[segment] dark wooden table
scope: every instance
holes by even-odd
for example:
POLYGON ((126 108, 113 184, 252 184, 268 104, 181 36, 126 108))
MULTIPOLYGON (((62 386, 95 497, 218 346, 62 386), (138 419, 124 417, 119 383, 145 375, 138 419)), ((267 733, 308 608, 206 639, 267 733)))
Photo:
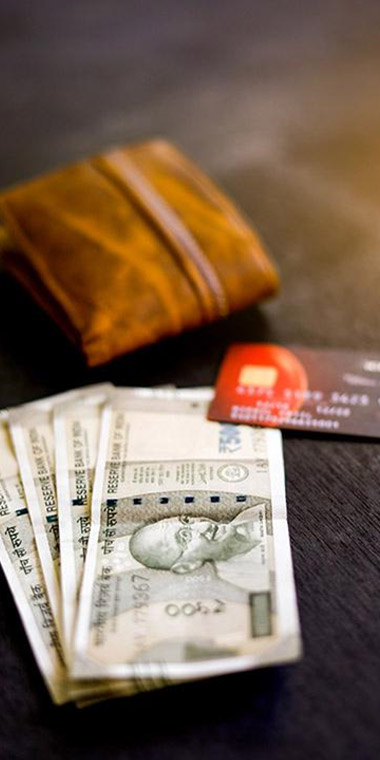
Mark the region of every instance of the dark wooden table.
MULTIPOLYGON (((15 283, 0 275, 0 406, 13 404, 106 378, 118 384, 151 384, 173 382, 183 385, 212 383, 225 348, 234 341, 261 340, 380 351, 380 4, 375 0, 335 2, 224 0, 106 0, 12 2, 0 0, 0 183, 2 187, 113 144, 158 134, 175 140, 227 189, 256 224, 281 271, 283 287, 279 298, 220 323, 132 354, 98 370, 86 371, 72 347, 15 283)), ((286 434, 285 447, 289 520, 305 654, 301 664, 242 674, 77 711, 74 707, 53 708, 43 686, 5 582, 1 575, 0 618, 0 756, 6 758, 113 758, 173 760, 263 758, 360 758, 380 757, 379 528, 380 516, 380 443, 286 434)))

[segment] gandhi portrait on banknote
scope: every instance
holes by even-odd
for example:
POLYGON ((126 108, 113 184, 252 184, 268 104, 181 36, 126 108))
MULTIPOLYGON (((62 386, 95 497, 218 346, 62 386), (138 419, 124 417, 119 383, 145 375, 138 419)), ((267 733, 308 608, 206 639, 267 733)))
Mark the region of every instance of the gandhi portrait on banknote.
POLYGON ((265 631, 270 631, 270 592, 268 569, 270 549, 268 542, 271 531, 271 499, 252 495, 188 491, 184 495, 176 491, 157 494, 146 494, 139 497, 126 497, 103 504, 103 548, 106 573, 100 574, 95 584, 93 626, 98 626, 98 609, 102 611, 104 621, 133 612, 136 601, 136 582, 145 584, 149 591, 149 603, 153 609, 161 609, 164 619, 183 607, 186 611, 195 609, 194 599, 205 609, 222 614, 234 604, 250 610, 254 599, 264 597, 262 615, 265 631), (107 515, 113 515, 114 535, 111 554, 106 541, 107 531, 107 515))
POLYGON ((195 571, 207 562, 213 562, 217 571, 222 567, 221 574, 223 578, 223 567, 231 560, 251 552, 260 542, 257 518, 258 511, 256 507, 239 514, 234 520, 227 522, 219 522, 203 516, 192 517, 188 515, 175 516, 161 519, 137 529, 132 536, 130 542, 130 552, 135 559, 146 567, 159 570, 165 570, 180 574, 187 574, 195 571))

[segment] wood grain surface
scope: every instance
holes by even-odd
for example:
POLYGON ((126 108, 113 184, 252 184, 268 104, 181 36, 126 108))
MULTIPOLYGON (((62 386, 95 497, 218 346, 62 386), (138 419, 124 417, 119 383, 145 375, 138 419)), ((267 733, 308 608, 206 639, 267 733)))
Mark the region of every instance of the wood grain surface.
MULTIPOLYGON (((120 384, 176 383, 186 385, 213 383, 226 346, 235 341, 262 340, 380 351, 380 3, 375 0, 260 2, 256 0, 141 0, 0 1, 0 185, 4 187, 111 145, 158 135, 174 140, 220 182, 255 224, 272 253, 282 276, 282 295, 259 308, 252 308, 220 323, 137 352, 97 370, 86 370, 73 348, 12 280, 0 275, 0 407, 12 405, 82 384, 105 379, 120 384)), ((305 652, 301 664, 243 674, 80 710, 50 706, 5 582, 0 577, 0 756, 6 758, 102 758, 158 760, 326 758, 370 760, 380 757, 380 697, 379 612, 380 442, 286 434, 285 445, 289 521, 305 652)))

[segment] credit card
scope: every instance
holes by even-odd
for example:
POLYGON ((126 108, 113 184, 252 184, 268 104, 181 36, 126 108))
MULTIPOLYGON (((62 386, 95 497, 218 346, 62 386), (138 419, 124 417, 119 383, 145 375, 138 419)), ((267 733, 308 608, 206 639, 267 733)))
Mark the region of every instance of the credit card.
POLYGON ((221 367, 216 386, 215 398, 210 405, 208 417, 213 420, 315 432, 380 437, 380 354, 347 350, 319 349, 269 344, 234 344, 228 351, 221 367))

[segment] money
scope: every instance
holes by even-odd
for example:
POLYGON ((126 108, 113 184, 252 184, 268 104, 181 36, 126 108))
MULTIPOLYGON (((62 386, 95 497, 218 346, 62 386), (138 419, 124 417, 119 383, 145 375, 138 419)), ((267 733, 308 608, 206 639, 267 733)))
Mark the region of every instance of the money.
POLYGON ((300 638, 287 523, 280 432, 206 421, 206 401, 167 391, 161 399, 133 399, 129 393, 117 391, 104 409, 92 503, 91 529, 80 597, 72 670, 74 677, 149 680, 152 684, 205 677, 276 662, 289 662, 300 656, 300 638))
POLYGON ((19 407, 10 411, 9 423, 25 492, 50 603, 58 629, 61 631, 61 594, 59 580, 60 549, 59 540, 58 509, 55 476, 55 464, 53 418, 52 412, 55 404, 71 399, 83 397, 87 394, 107 390, 112 386, 102 385, 72 391, 19 407))
POLYGON ((54 701, 59 704, 69 699, 63 653, 49 600, 38 554, 17 461, 13 448, 8 428, 8 412, 0 412, 0 561, 15 601, 38 666, 54 701))
MULTIPOLYGON (((94 473, 97 455, 101 413, 106 396, 102 389, 97 394, 85 396, 80 399, 72 400, 55 406, 53 411, 59 534, 60 544, 60 574, 62 598, 62 627, 67 661, 71 656, 71 640, 77 608, 78 595, 87 548, 91 521, 91 503, 94 473)), ((135 694, 137 690, 135 682, 127 681, 113 683, 109 680, 104 682, 98 681, 92 684, 71 685, 71 694, 80 698, 80 705, 87 705, 114 696, 125 696, 135 694), (91 692, 91 697, 84 699, 83 694, 84 690, 91 692)), ((154 391, 147 389, 131 389, 131 394, 150 397, 154 391)))
POLYGON ((134 685, 123 682, 115 689, 111 682, 76 683, 68 678, 63 649, 48 596, 35 541, 32 524, 28 511, 18 465, 8 427, 9 412, 0 411, 0 562, 17 607, 38 666, 54 702, 59 705, 72 699, 79 699, 78 705, 90 703, 116 695, 129 695, 135 693, 134 685))
MULTIPOLYGON (((105 388, 101 385, 98 393, 93 393, 91 388, 84 396, 54 406, 54 434, 60 546, 60 558, 63 632, 67 661, 71 656, 71 639, 77 608, 78 595, 87 548, 91 519, 91 503, 94 474, 98 448, 101 411, 106 397, 105 388)), ((124 696, 133 694, 142 689, 133 681, 112 682, 112 680, 94 682, 90 687, 87 683, 77 689, 73 683, 71 691, 81 698, 81 704, 87 704, 112 696, 124 696), (82 697, 84 689, 92 691, 92 698, 86 699, 82 697)), ((166 397, 167 388, 130 388, 125 393, 137 398, 166 397)), ((145 686, 145 690, 152 688, 150 683, 145 686)))
POLYGON ((93 478, 97 454, 101 410, 106 397, 104 391, 75 401, 69 401, 54 407, 54 431, 59 534, 61 565, 62 618, 63 634, 67 650, 69 653, 77 605, 78 592, 82 574, 90 529, 93 478))
MULTIPOLYGON (((58 639, 63 648, 66 664, 71 657, 63 634, 62 621, 62 599, 60 581, 60 561, 61 557, 59 535, 58 502, 56 487, 53 412, 55 405, 77 399, 85 406, 86 399, 95 393, 103 394, 113 388, 110 384, 101 384, 78 389, 12 409, 9 416, 10 428, 17 456, 23 485, 25 492, 49 601, 58 635, 58 639)), ((70 698, 76 699, 88 695, 89 690, 92 694, 104 693, 105 688, 104 683, 84 685, 68 679, 66 687, 70 698)))
POLYGON ((287 524, 280 431, 206 421, 206 412, 212 389, 139 388, 117 389, 105 384, 75 390, 0 413, 0 560, 43 677, 54 701, 59 704, 72 699, 80 706, 177 683, 269 664, 294 660, 300 655, 301 647, 287 524))

